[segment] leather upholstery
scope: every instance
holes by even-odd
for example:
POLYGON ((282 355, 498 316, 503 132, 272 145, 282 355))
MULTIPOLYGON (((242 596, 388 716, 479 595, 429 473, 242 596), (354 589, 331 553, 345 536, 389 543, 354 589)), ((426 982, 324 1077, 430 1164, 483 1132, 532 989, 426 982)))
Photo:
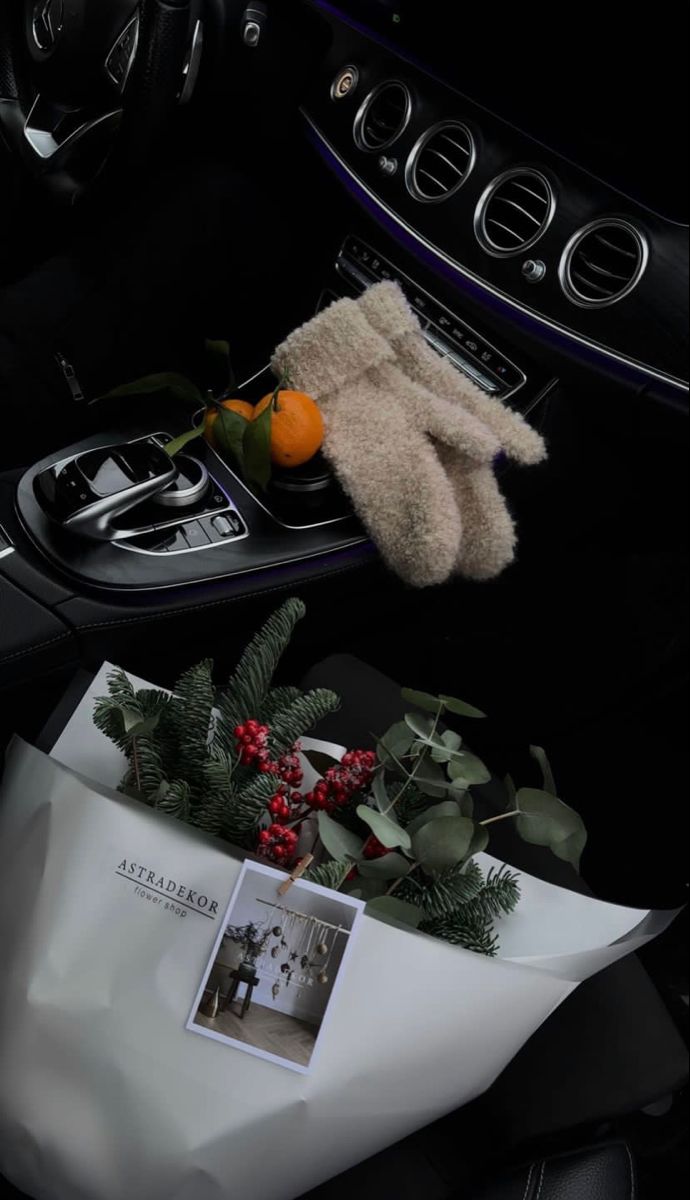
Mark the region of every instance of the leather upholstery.
POLYGON ((619 1142, 582 1150, 575 1153, 547 1160, 539 1160, 527 1165, 510 1176, 488 1185, 471 1200, 636 1200, 637 1191, 634 1165, 629 1147, 625 1143, 619 1142))

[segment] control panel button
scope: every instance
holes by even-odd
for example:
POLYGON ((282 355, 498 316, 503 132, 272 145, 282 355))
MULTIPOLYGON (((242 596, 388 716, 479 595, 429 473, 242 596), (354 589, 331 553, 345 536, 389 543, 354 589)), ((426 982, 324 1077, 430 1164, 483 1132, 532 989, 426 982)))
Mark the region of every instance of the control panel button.
POLYGON ((338 72, 333 82, 331 89, 331 98, 336 101, 344 100, 356 90, 359 82, 359 72, 358 68, 352 65, 348 65, 338 72))
POLYGON ((186 540, 190 548, 198 548, 210 545, 210 540, 199 521, 193 521, 185 524, 183 528, 183 532, 186 540))

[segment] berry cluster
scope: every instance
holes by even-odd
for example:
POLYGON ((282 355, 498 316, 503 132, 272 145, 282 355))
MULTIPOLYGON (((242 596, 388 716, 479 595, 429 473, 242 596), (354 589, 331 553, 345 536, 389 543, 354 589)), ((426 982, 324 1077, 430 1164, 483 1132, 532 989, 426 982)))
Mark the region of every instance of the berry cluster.
POLYGON ((242 765, 248 766, 253 765, 263 774, 272 774, 280 778, 284 784, 297 788, 302 784, 303 776, 298 756, 301 747, 299 743, 295 743, 292 749, 273 762, 268 745, 270 728, 254 719, 250 719, 234 728, 236 747, 242 765))
POLYGON ((318 782, 313 790, 304 797, 305 802, 312 808, 330 813, 342 808, 348 803, 352 796, 368 787, 371 782, 376 762, 376 755, 373 751, 353 750, 344 755, 341 763, 328 769, 323 779, 318 782))
POLYGON ((242 725, 235 726, 234 733, 237 743, 237 749, 241 764, 247 766, 254 765, 262 771, 269 769, 270 754, 267 745, 269 733, 269 728, 253 719, 249 719, 242 725))
POLYGON ((279 863, 287 864, 294 857, 298 841, 298 833, 293 829, 289 829, 279 823, 274 823, 259 833, 258 853, 279 863))

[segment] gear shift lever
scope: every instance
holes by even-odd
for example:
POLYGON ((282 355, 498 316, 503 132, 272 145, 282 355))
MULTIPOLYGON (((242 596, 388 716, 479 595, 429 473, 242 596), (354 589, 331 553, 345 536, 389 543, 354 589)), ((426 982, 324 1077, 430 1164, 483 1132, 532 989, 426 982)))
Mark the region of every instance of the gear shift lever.
POLYGON ((177 466, 155 438, 149 437, 137 441, 84 452, 41 473, 34 482, 37 496, 44 510, 67 530, 102 541, 113 541, 126 535, 115 527, 116 518, 167 488, 178 476, 177 466))

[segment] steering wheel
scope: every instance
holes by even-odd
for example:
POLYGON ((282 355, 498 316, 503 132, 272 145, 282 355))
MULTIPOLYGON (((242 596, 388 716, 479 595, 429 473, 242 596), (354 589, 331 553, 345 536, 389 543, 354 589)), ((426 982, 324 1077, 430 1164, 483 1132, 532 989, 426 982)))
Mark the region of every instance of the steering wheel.
POLYGON ((107 161, 133 164, 144 161, 178 103, 188 100, 197 80, 203 46, 203 24, 199 16, 203 0, 0 0, 0 136, 30 174, 56 197, 73 204, 101 172, 107 161))

